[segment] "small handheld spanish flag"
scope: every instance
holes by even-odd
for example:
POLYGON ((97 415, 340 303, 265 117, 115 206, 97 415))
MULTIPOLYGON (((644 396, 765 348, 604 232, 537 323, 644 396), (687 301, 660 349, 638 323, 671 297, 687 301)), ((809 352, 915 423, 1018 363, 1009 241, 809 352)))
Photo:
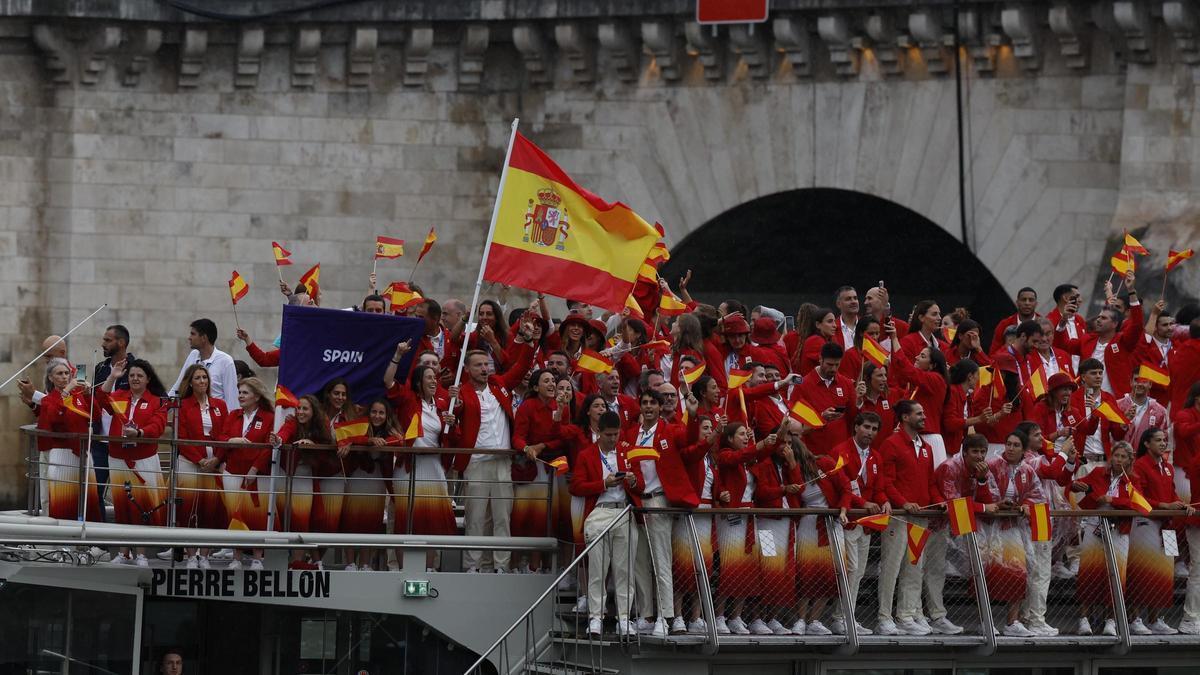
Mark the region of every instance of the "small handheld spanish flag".
POLYGON ((683 314, 687 312, 687 306, 680 300, 672 294, 668 293, 663 293, 660 297, 658 312, 661 316, 674 316, 683 314))
POLYGON ((1148 363, 1144 363, 1138 368, 1137 378, 1141 379, 1145 379, 1156 385, 1167 387, 1170 383, 1170 377, 1168 372, 1157 366, 1148 363))
POLYGON ((1171 270, 1185 260, 1191 258, 1194 254, 1193 249, 1189 248, 1181 251, 1169 250, 1166 267, 1166 272, 1171 270))
POLYGON ((63 400, 64 407, 70 411, 86 419, 90 420, 92 416, 79 395, 72 395, 63 400))
POLYGON ((420 412, 414 413, 406 430, 404 436, 404 440, 408 441, 412 441, 423 436, 422 422, 421 418, 422 416, 420 412))
POLYGON ((549 461, 548 464, 554 468, 556 475, 565 475, 569 470, 569 466, 567 458, 564 456, 559 456, 549 461))
POLYGON ((645 319, 645 315, 641 307, 633 296, 632 294, 625 300, 625 308, 629 310, 629 315, 643 320, 645 319))
POLYGON ((1049 514, 1049 505, 1045 503, 1036 503, 1031 506, 1030 513, 1031 541, 1036 542, 1045 542, 1050 541, 1052 534, 1052 526, 1049 514))
POLYGON ((336 442, 339 447, 350 445, 361 445, 367 443, 370 426, 370 422, 366 417, 335 424, 335 436, 336 442))
POLYGON ((1122 250, 1110 258, 1110 264, 1113 272, 1121 276, 1127 275, 1130 271, 1134 271, 1136 267, 1136 262, 1133 254, 1127 248, 1122 248, 1122 250))
POLYGON ((317 263, 304 274, 300 278, 299 283, 304 286, 310 296, 316 296, 319 292, 320 263, 317 263))
POLYGON ((431 228, 423 244, 421 251, 418 256, 417 262, 419 263, 431 249, 437 240, 437 238, 434 227, 431 228))
POLYGON ((701 363, 695 367, 682 373, 682 378, 685 384, 689 386, 693 385, 704 373, 706 368, 705 364, 701 363))
POLYGON ((1153 508, 1149 501, 1145 497, 1140 490, 1135 487, 1127 475, 1127 488, 1129 495, 1130 502, 1133 508, 1144 516, 1148 516, 1152 512, 1153 508))
POLYGON ((878 367, 886 366, 889 356, 887 352, 880 343, 868 335, 864 335, 863 339, 861 352, 862 356, 878 367))
POLYGON ((950 528, 953 536, 960 536, 977 531, 977 524, 974 500, 969 497, 960 497, 949 501, 947 512, 949 517, 950 528))
POLYGON ((277 385, 275 392, 275 406, 283 408, 294 408, 298 407, 298 399, 288 388, 282 385, 277 385))
POLYGON ((628 451, 626 455, 627 460, 631 462, 635 461, 652 460, 658 460, 660 456, 658 451, 651 447, 637 447, 628 451))
POLYGON ((1135 238, 1126 232, 1124 236, 1124 249, 1139 255, 1148 255, 1149 251, 1135 238))
POLYGON ((383 236, 377 236, 375 251, 375 259, 394 259, 403 256, 404 252, 404 240, 383 236))
POLYGON ((243 277, 235 270, 232 274, 232 278, 228 281, 233 304, 236 305, 240 299, 244 297, 248 292, 249 288, 243 277))
POLYGON ((639 269, 638 275, 638 279, 652 284, 657 285, 658 281, 657 269, 653 262, 648 259, 644 261, 639 269))
POLYGON ((1123 414, 1107 401, 1103 401, 1100 405, 1095 408, 1094 412, 1100 414, 1111 422, 1122 425, 1129 425, 1130 421, 1123 414))
POLYGON ((1044 366, 1040 366, 1031 376, 1030 381, 1030 390, 1035 400, 1040 399, 1048 393, 1048 380, 1044 366))
POLYGON ((852 522, 865 528, 881 532, 887 529, 890 523, 890 514, 886 513, 879 513, 862 517, 857 519, 852 522))
POLYGON ((811 427, 816 428, 824 426, 825 422, 817 412, 808 403, 801 399, 797 399, 792 405, 789 411, 789 416, 811 427))
POLYGON ((918 562, 930 535, 926 528, 911 522, 907 522, 907 557, 910 564, 914 565, 918 562))
POLYGON ((394 312, 404 310, 415 306, 424 301, 423 296, 419 293, 411 288, 406 282, 396 281, 390 284, 387 290, 392 311, 394 312))
POLYGON ((584 349, 576 363, 576 370, 597 374, 610 372, 613 368, 614 364, 612 360, 593 350, 588 349, 584 349))
POLYGON ((284 248, 280 243, 272 241, 273 254, 277 265, 278 266, 292 265, 293 264, 290 258, 291 253, 284 248))
POLYGON ((727 374, 727 389, 734 390, 742 386, 752 377, 753 371, 737 369, 730 369, 727 374))

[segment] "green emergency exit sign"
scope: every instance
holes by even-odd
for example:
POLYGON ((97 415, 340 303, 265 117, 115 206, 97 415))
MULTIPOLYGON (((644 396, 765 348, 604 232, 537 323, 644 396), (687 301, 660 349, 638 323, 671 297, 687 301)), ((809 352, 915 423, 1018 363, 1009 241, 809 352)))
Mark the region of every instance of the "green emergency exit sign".
POLYGON ((423 580, 408 580, 404 582, 403 597, 428 597, 430 593, 430 582, 423 580))

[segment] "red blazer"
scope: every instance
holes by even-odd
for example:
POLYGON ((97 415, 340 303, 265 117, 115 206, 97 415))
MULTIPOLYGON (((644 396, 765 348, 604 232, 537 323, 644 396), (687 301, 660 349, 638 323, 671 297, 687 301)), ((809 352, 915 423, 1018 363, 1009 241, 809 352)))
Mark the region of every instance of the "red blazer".
MULTIPOLYGON (((1082 438, 1093 434, 1099 424, 1100 436, 1106 458, 1111 451, 1112 442, 1123 439, 1127 431, 1127 426, 1113 423, 1103 416, 1093 411, 1090 417, 1086 417, 1082 425, 1083 435, 1077 442, 1077 447, 1082 454, 1083 450, 1082 438)), ((1069 405, 1073 408, 1086 412, 1082 388, 1075 390, 1071 396, 1069 405)), ((1101 391, 1101 400, 1117 410, 1121 410, 1112 394, 1101 391)))
MULTIPOLYGON (((914 361, 921 351, 929 344, 918 330, 909 333, 903 337, 900 341, 901 348, 908 357, 910 362, 914 361)), ((949 345, 945 340, 943 336, 939 330, 931 335, 937 342, 939 350, 946 354, 949 350, 949 345)))
POLYGON ((255 363, 262 367, 278 367, 280 359, 280 349, 273 349, 268 352, 263 350, 254 343, 250 343, 246 348, 248 354, 255 363))
POLYGON ((772 461, 770 457, 775 447, 765 445, 761 450, 754 445, 749 445, 740 450, 729 448, 722 448, 717 455, 717 464, 721 479, 722 489, 730 492, 731 500, 728 507, 733 508, 746 508, 754 506, 754 495, 749 502, 742 501, 747 486, 746 471, 750 471, 752 466, 762 461, 772 461))
MULTIPOLYGON (((142 430, 144 439, 152 439, 160 437, 166 429, 167 419, 166 410, 161 399, 148 391, 144 392, 134 411, 118 412, 119 403, 127 409, 131 400, 130 390, 119 390, 109 393, 97 388, 97 404, 103 403, 113 416, 108 431, 109 436, 121 436, 125 422, 131 415, 134 423, 142 430)), ((158 449, 157 443, 125 444, 110 441, 108 445, 109 457, 124 460, 132 467, 133 461, 156 456, 158 449)))
MULTIPOLYGON (((1108 379, 1117 398, 1129 393, 1135 359, 1134 352, 1144 333, 1142 306, 1138 304, 1131 307, 1120 329, 1104 349, 1104 362, 1108 379)), ((1065 330, 1061 331, 1056 330, 1053 345, 1083 359, 1090 358, 1094 351, 1099 338, 1098 334, 1090 332, 1081 333, 1079 339, 1070 339, 1065 330)))
POLYGON ((931 447, 923 441, 920 442, 920 456, 918 457, 914 444, 903 431, 894 434, 886 441, 880 450, 880 484, 877 490, 884 493, 893 506, 900 507, 909 502, 913 502, 920 506, 925 506, 944 501, 935 477, 931 447))
MULTIPOLYGON (((1200 459, 1200 412, 1194 407, 1179 410, 1172 415, 1175 450, 1172 458, 1175 465, 1183 468, 1191 473, 1200 459)), ((1198 498, 1200 498, 1200 493, 1196 493, 1198 498)))
MULTIPOLYGON (((917 389, 913 400, 921 404, 926 416, 926 425, 923 433, 938 434, 942 433, 942 413, 947 395, 948 381, 940 374, 933 371, 918 370, 909 359, 904 358, 904 354, 894 355, 890 362, 889 379, 902 387, 912 385, 917 389)), ((922 338, 917 334, 917 339, 924 343, 922 338)))
MULTIPOLYGON (((1021 320, 1018 314, 1014 314, 1004 318, 997 325, 991 340, 988 346, 988 352, 991 353, 1001 348, 1004 344, 1004 332, 1009 326, 1013 326, 1019 324, 1021 320)), ((1033 318, 1037 319, 1039 315, 1035 313, 1033 318)))
POLYGON ((1174 342, 1173 350, 1169 358, 1169 373, 1171 381, 1170 390, 1171 411, 1179 411, 1184 409, 1188 391, 1193 382, 1200 381, 1200 339, 1194 339, 1182 340, 1178 338, 1174 342))
MULTIPOLYGON (((90 425, 87 418, 72 411, 67 408, 61 395, 57 390, 52 390, 44 397, 38 407, 38 419, 37 428, 46 431, 87 434, 90 425)), ((79 456, 81 447, 86 446, 86 439, 73 440, 58 438, 45 438, 46 443, 39 443, 39 451, 47 451, 53 448, 70 448, 75 455, 79 456)), ((88 394, 83 390, 77 390, 71 394, 75 407, 85 412, 89 411, 91 405, 88 394)), ((98 409, 93 415, 98 415, 98 409)))
MULTIPOLYGON (((1075 314, 1070 322, 1074 324, 1076 330, 1076 334, 1080 336, 1084 335, 1088 331, 1086 322, 1079 314, 1075 314)), ((1056 330, 1062 319, 1062 312, 1056 307, 1045 316, 1051 324, 1056 330)), ((999 349, 1003 346, 1003 342, 994 344, 991 348, 993 352, 999 349)))
MULTIPOLYGON (((706 351, 707 359, 707 365, 705 373, 715 378, 723 393, 727 388, 727 375, 725 367, 726 359, 732 350, 725 344, 713 345, 713 349, 706 351)), ((748 344, 736 355, 737 368, 744 369, 746 365, 754 360, 755 348, 748 344)))
POLYGON ((948 396, 943 407, 942 420, 942 433, 947 457, 957 454, 960 450, 967 431, 966 418, 969 412, 969 401, 965 388, 961 385, 949 385, 948 396))
MULTIPOLYGON (((257 468, 257 475, 267 475, 270 470, 271 450, 267 448, 244 448, 220 447, 214 449, 214 453, 225 466, 226 471, 234 475, 245 475, 252 467, 257 468)), ((252 443, 269 443, 273 427, 274 414, 272 410, 257 409, 253 414, 253 420, 243 435, 242 431, 245 419, 243 410, 239 408, 226 418, 222 440, 230 438, 244 437, 252 443)))
MULTIPOLYGON (((450 432, 456 447, 475 448, 481 423, 481 409, 478 395, 473 384, 466 382, 460 388, 460 399, 456 413, 459 424, 450 432)), ((502 375, 490 375, 486 386, 496 398, 502 410, 511 422, 513 418, 513 412, 511 389, 522 380, 531 363, 534 351, 530 345, 521 344, 516 352, 517 362, 502 375)), ((471 457, 468 453, 455 456, 454 468, 460 472, 465 471, 471 457)))
POLYGON ((902 396, 901 392, 894 387, 890 387, 888 393, 874 400, 864 397, 861 402, 854 410, 854 414, 851 418, 850 423, 852 428, 854 418, 861 412, 873 412, 881 418, 880 429, 871 445, 873 450, 878 450, 886 439, 894 432, 897 424, 894 409, 894 405, 902 396))
MULTIPOLYGON (((1168 371, 1168 363, 1175 350, 1173 344, 1168 350, 1168 356, 1165 358, 1156 341, 1151 335, 1144 333, 1135 348, 1133 367, 1135 371, 1141 364, 1149 364, 1168 371)), ((1149 394, 1153 398, 1165 407, 1170 402, 1170 393, 1169 388, 1153 382, 1149 394)))
MULTIPOLYGON (((606 491, 603 480, 604 476, 598 446, 594 443, 590 443, 579 451, 569 482, 569 491, 573 496, 585 497, 584 520, 594 510, 598 497, 606 491)), ((630 487, 627 483, 623 484, 628 500, 637 507, 641 506, 641 494, 644 484, 639 473, 631 468, 626 456, 627 452, 633 447, 628 444, 620 441, 617 445, 617 471, 622 472, 633 471, 637 478, 636 486, 630 487)))
MULTIPOLYGON (((1063 372, 1065 372, 1073 378, 1075 377, 1072 361, 1069 354, 1065 350, 1052 346, 1051 350, 1059 368, 1063 372)), ((1026 369, 1031 374, 1044 365, 1045 362, 1041 354, 1036 350, 1030 350, 1026 356, 1026 369)), ((1056 373, 1047 370, 1046 375, 1047 379, 1056 373)))
POLYGON ((818 415, 829 407, 843 407, 842 416, 808 432, 805 437, 805 444, 809 446, 815 454, 828 454, 832 448, 850 436, 854 418, 852 413, 856 399, 855 383, 841 374, 835 373, 832 383, 827 387, 814 368, 805 372, 801 384, 793 388, 791 402, 801 399, 805 400, 818 415))
POLYGON ((789 361, 786 350, 782 342, 777 342, 772 344, 757 344, 747 347, 752 350, 752 356, 755 361, 760 363, 774 365, 778 367, 781 373, 785 374, 789 372, 789 361))
POLYGON ((548 404, 535 397, 524 400, 516 411, 513 435, 513 446, 517 449, 523 449, 531 444, 546 443, 546 448, 540 456, 547 460, 564 454, 565 443, 561 435, 561 423, 553 420, 554 408, 557 404, 553 400, 548 404))
MULTIPOLYGON (((189 397, 181 400, 179 410, 179 436, 180 440, 205 441, 219 441, 229 437, 224 432, 229 417, 227 407, 224 401, 210 396, 208 400, 210 417, 212 424, 210 433, 206 435, 203 431, 199 404, 195 397, 189 397)), ((181 443, 179 447, 179 454, 193 463, 198 463, 207 456, 203 443, 196 445, 185 445, 181 443)))
MULTIPOLYGON (((1068 402, 1067 408, 1063 412, 1063 420, 1067 426, 1075 427, 1071 437, 1078 453, 1082 454, 1083 444, 1087 434, 1086 426, 1090 426, 1094 432, 1094 417, 1088 425, 1084 425, 1085 415, 1083 409, 1075 406, 1073 400, 1068 402)), ((1034 406, 1030 420, 1038 425, 1044 436, 1048 438, 1058 431, 1059 415, 1044 398, 1034 406)))
MULTIPOLYGON (((754 402, 751 411, 751 425, 757 438, 764 438, 778 429, 783 422, 786 412, 781 410, 774 400, 768 397, 764 397, 754 402)), ((784 400, 783 404, 786 409, 788 404, 784 400)), ((814 447, 813 451, 818 452, 814 447)))
MULTIPOLYGON (((753 498, 754 506, 760 508, 784 508, 784 484, 799 484, 803 482, 799 465, 789 468, 777 464, 772 457, 765 457, 749 467, 750 473, 754 476, 756 484, 753 498), (780 472, 784 473, 782 481, 780 472)), ((802 507, 802 501, 799 494, 787 496, 788 507, 797 508, 802 507)))
MULTIPOLYGON (((637 400, 634 397, 618 392, 616 396, 616 400, 617 412, 621 419, 621 423, 623 428, 628 425, 632 425, 638 422, 640 414, 640 407, 637 400)), ((611 411, 613 407, 606 402, 611 411)))
MULTIPOLYGON (((664 420, 660 420, 655 431, 653 446, 659 453, 659 458, 655 460, 644 459, 633 463, 633 470, 638 476, 639 485, 646 485, 642 473, 642 464, 647 461, 656 461, 655 468, 664 491, 664 495, 672 506, 694 508, 700 504, 684 464, 685 452, 690 459, 699 443, 689 446, 686 442, 686 430, 678 425, 669 424, 664 420)), ((622 442, 631 447, 637 447, 639 434, 641 425, 622 429, 622 442)), ((703 450, 707 450, 707 444, 703 444, 703 450)))
MULTIPOLYGON (((820 357, 820 352, 826 342, 830 341, 818 333, 809 336, 803 343, 795 372, 803 374, 809 373, 819 365, 820 357)), ((835 333, 835 337, 840 335, 840 331, 835 333)))
MULTIPOLYGON (((1079 502, 1079 508, 1084 509, 1097 509, 1102 507, 1097 498, 1107 494, 1112 478, 1108 467, 1101 466, 1094 469, 1077 481, 1084 484, 1087 488, 1079 502)), ((1128 491, 1130 480, 1123 477, 1119 482, 1117 495, 1110 504, 1113 509, 1132 509, 1128 491)), ((1123 534, 1129 534, 1131 527, 1131 518, 1127 517, 1114 519, 1117 525, 1118 531, 1123 534)))
MULTIPOLYGON (((284 452, 284 457, 281 462, 289 474, 294 474, 298 464, 302 463, 311 467, 314 478, 324 478, 342 474, 342 461, 337 457, 335 449, 302 449, 298 448, 284 452)), ((294 416, 289 415, 278 432, 278 436, 285 445, 291 443, 296 439, 298 425, 294 416)))
POLYGON ((952 366, 964 358, 969 358, 979 366, 986 366, 991 364, 992 360, 985 352, 980 349, 975 349, 965 357, 960 356, 959 350, 955 346, 950 345, 945 353, 948 366, 952 366))
POLYGON ((1146 453, 1134 461, 1131 470, 1136 484, 1142 491, 1146 499, 1153 508, 1163 508, 1163 504, 1179 501, 1174 484, 1174 467, 1165 459, 1160 463, 1154 460, 1150 454, 1146 453))

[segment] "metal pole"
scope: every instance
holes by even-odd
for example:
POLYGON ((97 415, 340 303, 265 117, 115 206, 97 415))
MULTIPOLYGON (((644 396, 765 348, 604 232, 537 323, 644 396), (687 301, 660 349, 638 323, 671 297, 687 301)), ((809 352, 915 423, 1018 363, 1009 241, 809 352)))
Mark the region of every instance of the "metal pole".
POLYGON ((406 518, 406 527, 405 534, 410 534, 413 532, 415 500, 415 487, 416 483, 415 476, 415 470, 416 456, 410 456, 411 460, 409 472, 406 518))
POLYGON ((849 580, 845 565, 844 538, 844 531, 839 520, 832 516, 825 516, 829 544, 840 598, 843 605, 843 614, 847 640, 843 653, 852 654, 857 652, 859 648, 854 600, 851 596, 849 580))
POLYGON ((26 434, 27 470, 27 516, 41 515, 40 511, 41 491, 42 487, 41 480, 41 465, 36 437, 30 434, 26 434))
POLYGON ((1119 643, 1114 649, 1115 654, 1127 654, 1131 647, 1131 640, 1123 587, 1111 533, 1111 524, 1104 516, 1098 518, 1104 548, 1110 588, 1112 593, 1113 609, 1113 614, 1119 638, 1119 643))
POLYGON ((966 535, 966 544, 975 584, 975 592, 984 640, 984 644, 976 653, 983 655, 989 655, 994 653, 996 649, 996 634, 993 614, 977 538, 977 533, 972 532, 966 535))
POLYGON ((170 445, 169 470, 170 476, 168 487, 168 500, 167 511, 168 527, 176 527, 178 490, 177 485, 179 426, 180 409, 179 405, 180 399, 176 396, 168 398, 172 404, 172 441, 170 445))
POLYGON ((701 650, 704 655, 711 656, 716 654, 719 648, 715 620, 715 612, 709 577, 694 520, 695 514, 687 514, 686 519, 688 532, 692 548, 692 552, 695 563, 697 586, 697 600, 701 603, 701 607, 707 627, 706 640, 701 650))
POLYGON ((76 330, 102 310, 107 307, 107 303, 105 303, 79 322, 37 356, 2 383, 0 383, 0 389, 6 386, 19 376, 23 372, 48 353, 52 349, 62 342, 76 330))

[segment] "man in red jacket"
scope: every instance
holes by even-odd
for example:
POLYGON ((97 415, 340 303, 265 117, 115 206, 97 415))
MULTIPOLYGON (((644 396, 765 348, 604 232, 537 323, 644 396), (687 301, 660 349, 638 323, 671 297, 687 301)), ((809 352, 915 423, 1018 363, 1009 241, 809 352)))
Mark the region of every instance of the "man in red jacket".
MULTIPOLYGON (((1078 288, 1075 284, 1065 283, 1056 287, 1053 292, 1053 297, 1056 307, 1047 314, 1046 318, 1055 326, 1063 325, 1068 339, 1078 340, 1087 330, 1086 322, 1078 314, 1078 310, 1082 303, 1082 298, 1078 288)), ((1077 371, 1081 358, 1075 354, 1072 358, 1072 368, 1077 371)), ((993 350, 1003 345, 993 345, 993 350)))
POLYGON ((828 342, 821 346, 819 365, 810 373, 802 373, 803 379, 799 386, 793 389, 792 402, 803 400, 825 420, 825 425, 811 430, 805 437, 805 444, 816 454, 830 454, 834 447, 848 438, 850 434, 846 412, 856 401, 855 385, 851 380, 838 372, 843 355, 843 348, 833 342, 828 342))
MULTIPOLYGON (((866 500, 866 508, 874 513, 881 509, 890 513, 891 508, 889 503, 876 504, 873 491, 867 488, 867 470, 871 449, 871 445, 879 431, 881 422, 879 416, 872 412, 858 413, 854 421, 853 435, 834 447, 831 456, 843 462, 845 474, 850 482, 851 491, 866 500)), ((859 526, 852 526, 844 531, 846 563, 851 607, 855 607, 859 589, 867 564, 872 530, 859 526)), ((835 634, 844 635, 847 627, 840 604, 834 607, 832 629, 835 634)), ((859 623, 857 627, 859 635, 870 635, 872 631, 859 623)))
POLYGON ((1200 380, 1200 318, 1191 321, 1187 339, 1175 338, 1172 353, 1169 360, 1169 374, 1171 379, 1169 412, 1173 414, 1185 408, 1185 403, 1191 384, 1200 380))
POLYGON ((1037 293, 1033 288, 1023 287, 1018 291, 1015 302, 1017 310, 1015 314, 1008 316, 997 324, 992 340, 989 345, 988 350, 989 354, 1004 346, 1004 332, 1010 326, 1015 326, 1025 321, 1033 320, 1039 317, 1036 311, 1038 298, 1037 293))
POLYGON ((601 635, 607 575, 611 572, 615 596, 618 635, 625 636, 634 634, 629 619, 632 602, 633 588, 627 552, 637 549, 638 529, 631 525, 632 515, 613 525, 623 509, 630 504, 641 506, 640 483, 627 458, 627 453, 632 447, 629 443, 620 441, 621 418, 610 410, 601 415, 598 426, 599 433, 597 441, 579 452, 572 472, 569 489, 571 494, 585 499, 583 533, 586 542, 593 542, 607 527, 609 540, 593 547, 588 556, 589 575, 587 593, 589 615, 588 634, 601 635))
POLYGON ((1132 271, 1126 274, 1126 282, 1129 286, 1129 312, 1123 323, 1119 311, 1106 307, 1092 321, 1092 330, 1084 333, 1077 339, 1071 339, 1067 333, 1071 325, 1064 320, 1057 325, 1054 344, 1082 360, 1090 358, 1098 360, 1105 366, 1102 389, 1118 398, 1129 392, 1134 363, 1134 353, 1144 334, 1142 308, 1134 284, 1134 275, 1132 271))
MULTIPOLYGON (((928 527, 928 517, 914 515, 923 509, 939 509, 945 501, 935 480, 932 447, 920 438, 925 426, 926 415, 920 404, 907 399, 897 402, 895 409, 901 427, 880 448, 880 489, 887 497, 893 509, 900 508, 906 512, 905 519, 921 527, 928 527)), ((879 583, 879 623, 877 632, 883 635, 929 635, 933 630, 917 620, 922 617, 921 594, 925 565, 945 565, 945 559, 931 560, 924 555, 914 564, 906 563, 907 524, 893 518, 882 538, 879 583), (895 620, 892 611, 894 597, 896 601, 895 620)))
POLYGON ((852 285, 839 287, 835 293, 835 306, 839 313, 837 320, 837 329, 832 340, 844 349, 854 346, 855 342, 855 332, 859 317, 860 305, 856 289, 852 285))

